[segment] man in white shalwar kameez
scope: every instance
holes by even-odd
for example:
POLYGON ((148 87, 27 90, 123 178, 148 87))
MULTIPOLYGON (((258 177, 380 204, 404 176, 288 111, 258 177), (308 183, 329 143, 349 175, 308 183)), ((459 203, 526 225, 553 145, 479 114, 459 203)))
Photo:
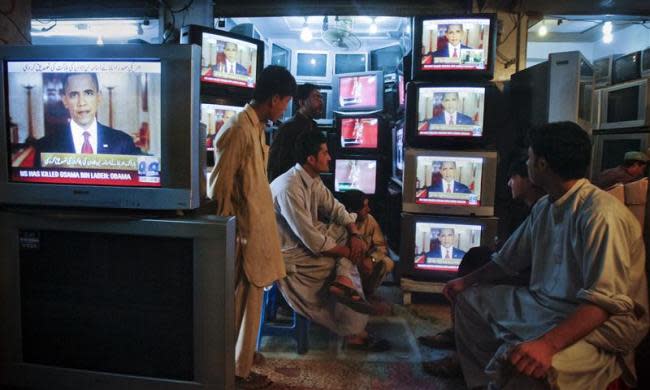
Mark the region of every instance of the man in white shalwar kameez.
POLYGON ((521 389, 551 388, 570 389, 605 389, 608 384, 620 377, 630 386, 636 379, 633 361, 634 349, 648 331, 648 302, 644 244, 639 224, 623 204, 583 179, 590 160, 591 147, 588 135, 573 122, 561 122, 547 125, 532 132, 528 164, 530 179, 548 192, 548 196, 539 200, 529 216, 487 265, 468 275, 448 282, 442 292, 454 302, 456 343, 464 376, 469 388, 484 387, 490 382, 498 388, 521 389), (505 275, 514 275, 531 266, 530 284, 526 287, 488 284, 505 275))

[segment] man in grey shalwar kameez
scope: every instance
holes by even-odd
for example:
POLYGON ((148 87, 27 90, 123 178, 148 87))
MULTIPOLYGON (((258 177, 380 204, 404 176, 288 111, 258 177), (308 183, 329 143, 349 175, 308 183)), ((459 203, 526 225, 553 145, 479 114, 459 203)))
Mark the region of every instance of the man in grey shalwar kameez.
POLYGON ((531 134, 528 165, 530 179, 548 192, 548 196, 539 200, 528 218, 510 238, 489 264, 466 276, 449 281, 442 292, 454 302, 456 343, 465 379, 469 388, 484 387, 490 382, 498 388, 519 388, 602 389, 621 376, 626 383, 633 386, 635 379, 633 351, 648 331, 648 300, 645 267, 645 251, 640 226, 623 204, 583 179, 590 160, 590 143, 588 135, 575 123, 561 122, 544 126, 531 134), (488 285, 504 275, 513 275, 531 266, 530 286, 488 285))
POLYGON ((340 335, 347 336, 348 346, 377 351, 388 349, 388 343, 384 340, 375 340, 368 336, 365 330, 369 315, 353 310, 358 305, 345 305, 337 301, 331 293, 333 284, 353 292, 362 307, 365 301, 356 262, 361 260, 366 249, 355 224, 356 215, 347 212, 344 206, 336 200, 320 179, 319 174, 329 170, 330 157, 327 149, 326 140, 319 132, 305 132, 296 139, 296 160, 300 162, 270 183, 287 274, 278 284, 283 295, 291 307, 302 315, 340 335))

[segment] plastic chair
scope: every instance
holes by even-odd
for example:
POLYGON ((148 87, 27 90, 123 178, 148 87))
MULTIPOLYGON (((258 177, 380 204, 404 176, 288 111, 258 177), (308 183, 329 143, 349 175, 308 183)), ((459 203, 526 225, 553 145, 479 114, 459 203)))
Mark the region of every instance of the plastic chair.
POLYGON ((297 354, 303 354, 307 353, 309 346, 308 334, 310 321, 294 311, 292 311, 292 319, 290 323, 281 323, 275 322, 276 314, 278 305, 277 300, 281 298, 277 287, 274 283, 272 286, 266 288, 264 292, 262 312, 257 340, 257 350, 260 351, 263 336, 290 336, 297 342, 297 354))

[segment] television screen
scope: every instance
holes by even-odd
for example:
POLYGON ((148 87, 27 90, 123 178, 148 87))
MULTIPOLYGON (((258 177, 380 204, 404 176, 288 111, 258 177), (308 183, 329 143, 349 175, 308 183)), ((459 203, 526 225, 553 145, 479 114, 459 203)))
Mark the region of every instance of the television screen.
POLYGON ((638 119, 639 110, 639 106, 638 104, 641 87, 635 85, 627 88, 623 88, 610 91, 607 94, 607 122, 620 122, 633 121, 638 119))
POLYGON ((366 62, 367 62, 365 53, 335 53, 335 74, 353 73, 358 72, 362 72, 366 71, 366 62))
POLYGON ((404 125, 402 121, 395 126, 393 130, 393 177, 397 179, 401 184, 403 175, 404 167, 404 125))
POLYGON ((416 174, 415 191, 416 203, 423 204, 462 205, 481 206, 481 184, 483 165, 483 158, 477 157, 422 156, 418 156, 416 160, 416 174))
POLYGON ((377 160, 365 159, 335 159, 334 192, 343 192, 354 189, 359 190, 369 195, 375 194, 377 177, 378 172, 377 167, 377 160))
POLYGON ((201 104, 201 122, 207 125, 206 140, 206 147, 208 151, 214 150, 213 140, 216 136, 225 122, 238 113, 242 111, 245 107, 214 104, 201 104))
POLYGON ((289 68, 290 60, 290 50, 276 44, 272 44, 271 64, 286 67, 284 68, 289 68))
POLYGON ((257 76, 258 60, 258 44, 233 37, 212 33, 202 32, 202 52, 201 81, 210 83, 230 85, 254 89, 257 76))
POLYGON ((339 75, 334 81, 334 95, 337 99, 337 106, 334 110, 345 111, 365 111, 378 110, 383 108, 383 76, 381 72, 362 72, 362 73, 339 75))
POLYGON ((613 61, 612 83, 614 84, 636 79, 641 77, 640 71, 641 63, 641 52, 635 52, 619 57, 613 61))
POLYGON ((370 70, 381 71, 387 73, 394 72, 398 67, 402 61, 403 55, 402 47, 399 45, 392 45, 390 46, 370 51, 370 70))
POLYGON ((360 149, 378 148, 378 141, 379 119, 375 117, 369 118, 344 118, 340 120, 340 142, 343 149, 349 148, 360 149))
POLYGON ((310 77, 327 78, 327 67, 328 53, 297 52, 296 77, 310 77))
POLYGON ((596 82, 605 82, 609 80, 610 74, 610 56, 598 59, 593 61, 594 73, 594 78, 596 82))
POLYGON ((73 184, 160 187, 162 172, 170 167, 161 166, 161 61, 7 61, 7 100, 9 115, 17 126, 10 139, 11 157, 10 181, 26 183, 73 184), (30 145, 26 149, 20 145, 30 145))
POLYGON ((486 15, 485 16, 449 18, 432 18, 422 17, 416 19, 416 26, 418 33, 415 34, 415 39, 420 39, 416 48, 420 50, 420 54, 414 62, 420 72, 440 71, 471 70, 487 71, 491 66, 492 56, 490 52, 493 48, 492 34, 494 19, 486 15))
POLYGON ((644 49, 642 53, 641 70, 642 76, 646 77, 650 75, 650 47, 647 47, 649 48, 644 49))
POLYGON ((398 105, 403 108, 405 105, 405 83, 404 76, 401 72, 398 75, 398 105))
POLYGON ((458 271, 458 268, 463 257, 468 250, 473 247, 480 246, 481 242, 481 236, 483 227, 479 224, 430 222, 420 221, 415 223, 415 248, 413 261, 415 270, 440 271, 454 273, 458 271))
POLYGON ((417 136, 438 136, 447 137, 451 136, 474 137, 482 137, 483 129, 485 98, 485 88, 479 87, 423 87, 418 89, 417 98, 417 136))

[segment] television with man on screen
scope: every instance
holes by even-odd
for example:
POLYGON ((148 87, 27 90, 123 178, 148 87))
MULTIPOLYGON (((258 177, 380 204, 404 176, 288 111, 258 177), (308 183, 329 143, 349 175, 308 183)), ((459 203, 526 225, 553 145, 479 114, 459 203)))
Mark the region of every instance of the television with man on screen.
POLYGON ((423 87, 418 90, 417 99, 417 135, 422 136, 482 137, 483 129, 485 98, 485 88, 479 87, 423 87))

